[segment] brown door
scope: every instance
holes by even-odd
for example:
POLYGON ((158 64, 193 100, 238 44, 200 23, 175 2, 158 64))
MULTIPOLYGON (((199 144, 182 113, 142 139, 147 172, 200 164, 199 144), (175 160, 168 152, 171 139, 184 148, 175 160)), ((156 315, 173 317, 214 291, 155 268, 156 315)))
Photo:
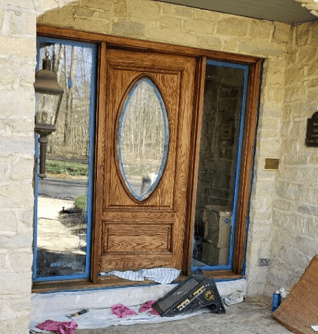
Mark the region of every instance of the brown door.
POLYGON ((189 192, 190 147, 191 130, 193 119, 194 82, 196 58, 155 53, 109 49, 102 45, 101 56, 102 67, 100 75, 104 84, 100 87, 97 135, 97 152, 95 190, 95 225, 93 237, 93 259, 92 278, 96 281, 98 271, 123 270, 159 267, 171 267, 181 269, 185 254, 184 246, 187 224, 187 212, 189 192), (146 199, 139 200, 134 197, 128 187, 120 167, 118 155, 119 138, 118 131, 123 108, 135 84, 144 77, 152 81, 160 94, 166 110, 169 134, 167 159, 160 179, 156 187, 146 199))

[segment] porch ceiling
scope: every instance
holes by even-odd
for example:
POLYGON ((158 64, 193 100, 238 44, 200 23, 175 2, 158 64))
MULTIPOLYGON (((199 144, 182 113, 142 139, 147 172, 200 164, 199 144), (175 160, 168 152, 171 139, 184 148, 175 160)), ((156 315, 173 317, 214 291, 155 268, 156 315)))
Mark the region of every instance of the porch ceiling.
POLYGON ((183 5, 198 8, 231 14, 254 18, 281 22, 289 24, 311 21, 317 19, 306 7, 302 7, 301 3, 294 0, 164 0, 164 2, 183 5))

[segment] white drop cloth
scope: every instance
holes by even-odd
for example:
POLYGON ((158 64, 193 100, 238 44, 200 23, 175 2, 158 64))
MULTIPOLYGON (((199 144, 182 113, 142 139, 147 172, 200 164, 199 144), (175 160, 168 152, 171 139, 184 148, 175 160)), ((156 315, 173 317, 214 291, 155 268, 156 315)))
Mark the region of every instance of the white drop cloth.
POLYGON ((152 280, 157 283, 164 284, 169 284, 175 280, 179 276, 181 271, 173 268, 155 268, 153 269, 144 269, 137 271, 118 271, 104 272, 98 273, 102 276, 108 276, 113 275, 122 278, 134 281, 144 281, 144 279, 152 280))
MULTIPOLYGON (((46 333, 36 328, 36 325, 43 322, 48 319, 58 321, 71 321, 66 316, 77 312, 83 309, 89 309, 89 312, 74 318, 78 325, 78 329, 88 329, 105 328, 114 325, 128 325, 130 324, 160 322, 177 320, 194 315, 210 312, 210 309, 201 309, 189 314, 184 314, 170 318, 168 317, 162 317, 144 313, 139 313, 135 316, 130 316, 126 318, 119 318, 111 312, 110 306, 120 303, 138 312, 141 305, 150 300, 157 300, 164 296, 176 286, 176 284, 153 284, 155 285, 131 287, 100 289, 63 292, 56 292, 40 294, 33 294, 31 299, 32 307, 30 329, 37 333, 46 333)), ((246 295, 246 279, 221 282, 216 282, 217 288, 221 297, 229 297, 233 303, 235 292, 246 295)))

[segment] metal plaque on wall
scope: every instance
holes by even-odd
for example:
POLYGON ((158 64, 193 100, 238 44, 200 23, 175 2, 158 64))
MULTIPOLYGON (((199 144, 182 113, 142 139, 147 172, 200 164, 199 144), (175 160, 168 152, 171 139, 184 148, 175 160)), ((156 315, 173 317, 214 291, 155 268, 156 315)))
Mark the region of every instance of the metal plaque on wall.
POLYGON ((318 111, 312 115, 312 117, 307 120, 307 125, 306 142, 306 146, 309 147, 318 147, 318 111))

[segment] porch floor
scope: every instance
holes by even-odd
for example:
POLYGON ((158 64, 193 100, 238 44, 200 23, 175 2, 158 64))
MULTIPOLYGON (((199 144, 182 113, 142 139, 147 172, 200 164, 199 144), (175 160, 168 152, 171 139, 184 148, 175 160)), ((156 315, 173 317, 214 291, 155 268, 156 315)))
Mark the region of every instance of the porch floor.
POLYGON ((143 333, 148 334, 158 334, 162 333, 167 334, 200 333, 219 334, 271 334, 283 334, 292 333, 271 317, 271 299, 265 296, 255 296, 257 297, 248 298, 243 302, 226 308, 226 314, 222 315, 214 314, 204 314, 191 317, 181 320, 171 321, 162 323, 142 324, 118 326, 113 326, 101 329, 81 330, 76 330, 76 334, 131 334, 143 333))

